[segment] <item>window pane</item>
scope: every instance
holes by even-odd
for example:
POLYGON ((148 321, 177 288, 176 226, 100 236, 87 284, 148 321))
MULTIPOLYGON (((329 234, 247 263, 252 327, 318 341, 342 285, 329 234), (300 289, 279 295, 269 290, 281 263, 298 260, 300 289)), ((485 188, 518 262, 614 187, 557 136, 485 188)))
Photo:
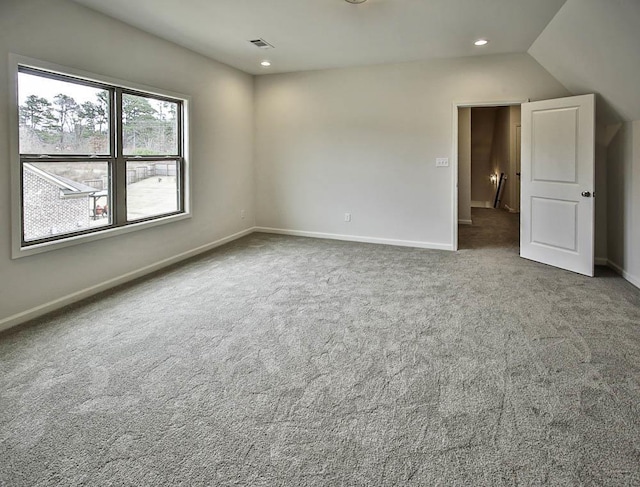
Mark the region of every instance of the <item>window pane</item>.
POLYGON ((57 162, 55 163, 23 163, 23 207, 24 241, 30 241, 84 230, 111 224, 109 185, 109 170, 107 162, 57 162))
POLYGON ((123 146, 125 155, 178 155, 178 103, 171 102, 145 97, 128 94, 123 94, 122 104, 123 118, 123 146))
POLYGON ((109 154, 109 92, 105 90, 19 71, 18 78, 20 154, 109 154))
POLYGON ((178 166, 177 161, 138 162, 131 161, 127 163, 127 217, 128 221, 136 220, 179 211, 178 200, 179 195, 178 176, 178 166))

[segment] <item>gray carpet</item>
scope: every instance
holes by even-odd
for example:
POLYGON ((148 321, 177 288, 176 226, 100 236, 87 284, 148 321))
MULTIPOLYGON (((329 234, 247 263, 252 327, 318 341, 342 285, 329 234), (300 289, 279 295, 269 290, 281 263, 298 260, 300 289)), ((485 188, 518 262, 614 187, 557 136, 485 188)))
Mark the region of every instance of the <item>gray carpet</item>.
POLYGON ((486 486, 545 485, 640 486, 640 291, 607 270, 591 279, 518 258, 514 245, 485 245, 482 233, 467 237, 468 249, 455 253, 260 234, 251 235, 186 263, 0 335, 0 486, 98 485, 415 486, 486 486))

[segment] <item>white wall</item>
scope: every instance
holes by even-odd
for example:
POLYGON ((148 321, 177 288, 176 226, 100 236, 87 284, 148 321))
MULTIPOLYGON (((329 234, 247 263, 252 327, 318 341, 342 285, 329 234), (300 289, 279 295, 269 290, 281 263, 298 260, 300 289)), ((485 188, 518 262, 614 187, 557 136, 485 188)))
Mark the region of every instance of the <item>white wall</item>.
POLYGON ((452 102, 512 101, 530 98, 534 100, 564 96, 568 92, 526 53, 429 61, 322 71, 260 76, 256 81, 256 118, 257 224, 264 227, 422 242, 438 247, 452 247, 452 168, 435 168, 435 157, 452 156, 452 102), (352 212, 353 220, 349 224, 343 221, 344 212, 352 212))
POLYGON ((66 0, 3 0, 0 4, 0 115, 0 170, 0 287, 0 325, 10 317, 43 304, 235 233, 254 225, 253 117, 253 80, 251 76, 193 53, 66 0), (14 260, 10 259, 10 177, 8 109, 8 52, 31 57, 91 72, 186 94, 192 96, 192 133, 193 218, 120 236, 14 260), (246 219, 240 220, 240 209, 247 210, 246 219))
MULTIPOLYGON (((607 160, 607 146, 599 142, 596 135, 595 153, 595 213, 595 242, 594 253, 597 265, 606 265, 608 258, 608 218, 607 214, 608 196, 608 185, 607 181, 608 177, 607 160)), ((595 132, 598 132, 598 127, 595 132)))
POLYGON ((458 218, 460 223, 469 224, 472 222, 471 211, 471 108, 465 108, 463 107, 458 109, 458 218))
POLYGON ((607 156, 607 189, 608 199, 607 210, 608 232, 608 253, 609 261, 629 280, 640 287, 640 120, 624 123, 608 147, 607 156))

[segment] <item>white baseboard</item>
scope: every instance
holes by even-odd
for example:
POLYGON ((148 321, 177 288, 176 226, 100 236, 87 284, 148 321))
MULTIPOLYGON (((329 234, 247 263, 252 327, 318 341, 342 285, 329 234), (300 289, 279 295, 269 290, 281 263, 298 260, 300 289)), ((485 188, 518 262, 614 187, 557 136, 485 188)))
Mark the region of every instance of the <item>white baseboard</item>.
MULTIPOLYGON (((0 332, 55 310, 156 271, 173 264, 205 252, 255 232, 328 239, 409 247, 452 251, 454 246, 447 244, 439 244, 427 242, 389 239, 304 231, 263 227, 252 227, 229 236, 162 260, 136 270, 70 294, 0 320, 0 332)), ((624 270, 617 264, 605 258, 595 258, 596 265, 607 265, 636 287, 640 288, 640 278, 632 275, 624 270)), ((465 224, 463 220, 459 222, 465 224)))
POLYGON ((304 231, 285 229, 262 227, 255 227, 255 232, 268 233, 306 237, 358 242, 379 244, 399 246, 440 250, 446 250, 453 251, 453 246, 449 244, 441 244, 419 241, 400 240, 361 236, 346 235, 327 233, 304 231))
POLYGON ((194 256, 225 244, 254 232, 255 229, 252 227, 229 236, 162 260, 136 270, 70 294, 0 320, 0 332, 50 312, 122 284, 194 256))
POLYGON ((619 265, 608 259, 607 265, 612 269, 619 274, 626 280, 635 286, 640 288, 640 279, 636 276, 632 275, 627 272, 619 265))
POLYGON ((493 208, 493 204, 489 201, 471 201, 470 207, 474 208, 493 208))
POLYGON ((472 225, 472 220, 468 219, 470 220, 463 219, 459 219, 458 222, 458 224, 465 225, 472 225))

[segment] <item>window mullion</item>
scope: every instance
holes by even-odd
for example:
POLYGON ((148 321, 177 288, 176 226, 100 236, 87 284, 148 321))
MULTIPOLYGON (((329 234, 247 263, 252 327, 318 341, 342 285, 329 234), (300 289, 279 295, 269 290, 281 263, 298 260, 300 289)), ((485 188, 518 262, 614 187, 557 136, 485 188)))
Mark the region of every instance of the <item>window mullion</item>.
POLYGON ((104 162, 113 160, 113 157, 106 155, 102 156, 86 155, 58 156, 46 156, 48 157, 25 155, 21 155, 20 158, 21 162, 41 163, 72 162, 94 162, 99 161, 104 162))
POLYGON ((127 221, 126 196, 126 161, 123 154, 123 143, 122 100, 122 89, 116 87, 113 119, 113 123, 115 138, 115 156, 114 179, 114 196, 115 210, 114 215, 115 219, 114 224, 117 226, 124 226, 127 221))

